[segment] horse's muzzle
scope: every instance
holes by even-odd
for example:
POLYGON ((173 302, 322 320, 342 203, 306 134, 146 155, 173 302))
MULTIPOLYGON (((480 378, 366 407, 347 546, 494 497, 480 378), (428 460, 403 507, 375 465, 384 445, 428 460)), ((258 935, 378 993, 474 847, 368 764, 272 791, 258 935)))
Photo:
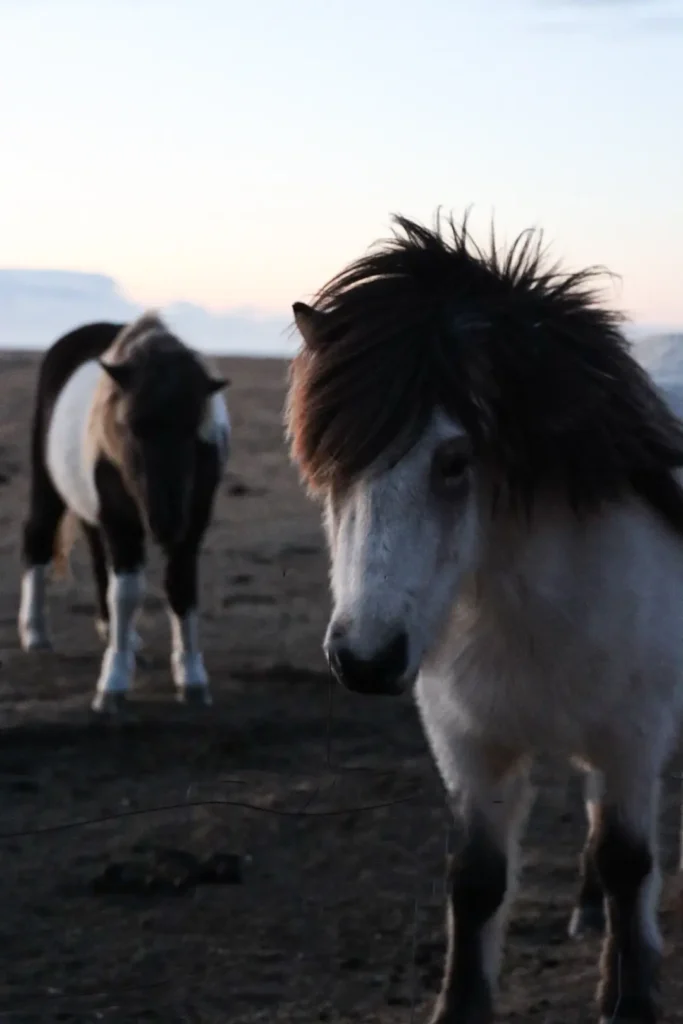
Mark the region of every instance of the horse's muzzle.
POLYGON ((154 539, 163 550, 167 550, 180 542, 184 537, 186 530, 186 521, 184 516, 149 516, 149 529, 154 539))
POLYGON ((407 634, 403 631, 398 632, 378 651, 370 658, 361 658, 354 651, 343 631, 333 628, 324 648, 330 669, 339 683, 352 692, 367 695, 400 695, 405 689, 407 684, 408 654, 409 650, 407 634))

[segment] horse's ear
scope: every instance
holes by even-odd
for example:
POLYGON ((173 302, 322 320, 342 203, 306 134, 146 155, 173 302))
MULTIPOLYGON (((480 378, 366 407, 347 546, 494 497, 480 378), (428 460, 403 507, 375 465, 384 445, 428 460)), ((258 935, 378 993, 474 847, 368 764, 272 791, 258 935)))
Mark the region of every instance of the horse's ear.
POLYGON ((322 336, 322 328, 325 321, 325 314, 302 302, 295 302, 292 307, 296 326, 308 350, 315 351, 320 347, 322 336))
POLYGON ((125 390, 129 389, 132 383, 133 373, 133 367, 129 364, 124 362, 111 364, 99 359, 99 365, 118 386, 121 390, 125 390))

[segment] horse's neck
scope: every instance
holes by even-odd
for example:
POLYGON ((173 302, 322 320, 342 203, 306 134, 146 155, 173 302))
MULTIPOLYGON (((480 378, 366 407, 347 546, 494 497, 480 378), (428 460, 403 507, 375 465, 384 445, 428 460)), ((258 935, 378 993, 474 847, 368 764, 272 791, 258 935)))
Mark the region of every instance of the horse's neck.
POLYGON ((482 530, 480 558, 476 570, 467 577, 460 602, 479 617, 513 621, 521 615, 537 614, 546 602, 555 603, 555 595, 565 593, 571 582, 572 556, 577 545, 570 523, 554 509, 537 508, 530 524, 515 517, 504 515, 495 518, 482 530))
POLYGON ((91 459, 95 461, 101 454, 118 467, 120 462, 118 451, 120 442, 115 420, 115 412, 111 406, 116 397, 115 386, 111 379, 103 370, 93 379, 87 417, 86 438, 85 442, 91 459))
POLYGON ((528 628, 552 622, 569 625, 599 616, 610 617, 627 603, 646 602, 662 588, 668 591, 671 577, 683 586, 683 544, 636 498, 609 506, 580 522, 569 510, 560 506, 540 503, 530 524, 502 517, 500 521, 492 521, 483 541, 482 556, 478 570, 468 582, 462 599, 476 615, 513 629, 525 622, 528 628))

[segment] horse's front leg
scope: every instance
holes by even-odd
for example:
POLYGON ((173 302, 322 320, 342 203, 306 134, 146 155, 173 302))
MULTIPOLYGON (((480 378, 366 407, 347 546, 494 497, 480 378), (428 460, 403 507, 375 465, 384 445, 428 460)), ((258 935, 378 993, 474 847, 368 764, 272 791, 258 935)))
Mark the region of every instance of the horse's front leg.
MULTIPOLYGON (((106 551, 101 529, 82 520, 83 531, 90 551, 95 585, 96 612, 95 629, 102 642, 106 645, 109 641, 110 629, 109 599, 108 595, 109 585, 109 576, 106 551)), ((132 641, 136 654, 136 661, 137 665, 144 668, 147 662, 142 652, 143 642, 137 630, 132 629, 132 641)))
POLYGON ((586 774, 584 786, 584 801, 588 823, 588 833, 579 859, 579 886, 574 907, 569 922, 569 935, 575 939, 589 933, 603 934, 605 924, 604 903, 604 892, 594 857, 595 831, 599 820, 598 814, 603 795, 604 783, 600 772, 591 771, 586 774))
POLYGON ((662 952, 662 943, 657 920, 658 899, 660 890, 660 871, 657 856, 657 817, 659 790, 659 765, 652 766, 651 752, 629 749, 605 768, 605 792, 596 804, 592 843, 595 862, 606 896, 606 930, 601 961, 601 979, 598 995, 601 1019, 604 1024, 654 1024, 658 1019, 656 1000, 658 970, 662 952))
POLYGON ((141 605, 144 592, 144 540, 141 528, 121 530, 117 528, 104 527, 110 556, 109 582, 107 589, 108 619, 107 641, 92 707, 94 711, 115 713, 122 709, 134 679, 136 660, 136 645, 135 619, 141 605))
POLYGON ((530 802, 529 765, 507 765, 505 772, 498 758, 483 750, 474 758, 469 757, 456 767, 458 772, 457 788, 451 794, 459 833, 457 851, 452 855, 447 902, 447 950, 441 992, 430 1024, 489 1024, 492 1020, 508 910, 515 888, 519 840, 530 802))
POLYGON ((179 545, 168 554, 165 577, 165 588, 168 601, 172 641, 171 670, 179 701, 204 705, 211 704, 209 681, 199 643, 198 584, 198 548, 195 544, 179 545))

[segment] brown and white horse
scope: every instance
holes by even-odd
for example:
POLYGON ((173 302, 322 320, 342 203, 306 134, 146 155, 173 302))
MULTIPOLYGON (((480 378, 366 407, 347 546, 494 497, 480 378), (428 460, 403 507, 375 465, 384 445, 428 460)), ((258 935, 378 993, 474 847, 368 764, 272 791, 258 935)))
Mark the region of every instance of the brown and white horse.
POLYGON ((395 236, 345 268, 321 290, 311 307, 297 302, 293 313, 304 344, 292 365, 286 420, 292 455, 309 490, 322 502, 330 553, 333 609, 324 645, 332 670, 349 690, 392 695, 415 683, 418 708, 462 837, 453 861, 447 906, 448 946, 442 989, 431 1024, 490 1024, 508 909, 514 889, 518 845, 530 800, 529 767, 535 754, 561 754, 586 769, 589 826, 580 902, 573 923, 606 905, 606 923, 599 1002, 602 1021, 655 1022, 655 993, 661 943, 658 922, 657 806, 660 771, 675 742, 683 701, 683 498, 679 469, 683 464, 680 376, 660 389, 631 354, 618 317, 592 291, 593 271, 568 274, 548 265, 532 234, 521 236, 507 254, 475 246, 464 225, 430 229, 400 217, 395 236))
POLYGON ((165 583, 172 628, 171 670, 180 699, 210 703, 209 683, 198 639, 198 554, 211 517, 215 495, 229 454, 230 420, 222 391, 228 381, 214 377, 200 356, 177 338, 155 314, 147 313, 128 325, 93 322, 60 337, 45 354, 39 372, 32 427, 30 503, 24 527, 22 551, 24 565, 18 633, 26 651, 50 647, 45 611, 46 575, 51 562, 65 560, 69 521, 80 520, 90 548, 97 588, 98 630, 107 643, 93 703, 95 711, 120 710, 133 680, 137 639, 133 624, 143 595, 146 534, 162 547, 166 560, 165 583))

